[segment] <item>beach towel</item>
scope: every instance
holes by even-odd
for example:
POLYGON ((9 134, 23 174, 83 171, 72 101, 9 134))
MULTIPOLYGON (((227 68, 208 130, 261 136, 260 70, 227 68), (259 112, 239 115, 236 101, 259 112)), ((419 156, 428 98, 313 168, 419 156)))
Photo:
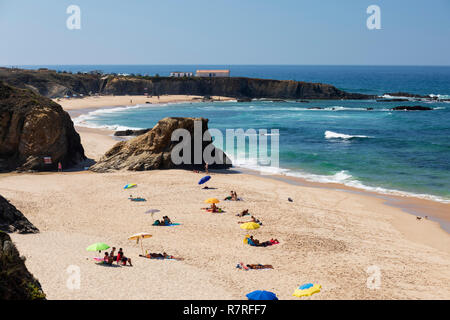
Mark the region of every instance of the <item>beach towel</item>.
POLYGON ((153 223, 153 226, 177 226, 182 224, 180 223, 176 223, 166 224, 162 224, 158 223, 158 224, 153 223))
POLYGON ((142 198, 128 198, 132 201, 138 202, 145 201, 147 200, 143 198, 142 198))
POLYGON ((167 257, 153 257, 149 256, 139 255, 141 257, 149 259, 162 260, 182 260, 180 259, 174 258, 173 256, 167 257))

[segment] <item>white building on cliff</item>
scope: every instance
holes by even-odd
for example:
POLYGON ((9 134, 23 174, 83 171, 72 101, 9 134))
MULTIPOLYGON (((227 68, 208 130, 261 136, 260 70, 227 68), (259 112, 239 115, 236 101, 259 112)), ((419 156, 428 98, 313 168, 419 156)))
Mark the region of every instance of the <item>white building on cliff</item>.
POLYGON ((230 77, 230 71, 228 70, 197 70, 196 72, 196 76, 199 77, 211 77, 209 78, 216 77, 230 77))

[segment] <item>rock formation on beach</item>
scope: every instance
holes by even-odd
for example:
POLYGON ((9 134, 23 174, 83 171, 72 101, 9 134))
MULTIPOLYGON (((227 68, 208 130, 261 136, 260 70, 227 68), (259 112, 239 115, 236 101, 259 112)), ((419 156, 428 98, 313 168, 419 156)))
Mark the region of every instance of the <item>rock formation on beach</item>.
POLYGON ((44 96, 52 98, 75 95, 79 96, 92 94, 111 95, 142 95, 147 93, 153 95, 162 95, 166 94, 177 95, 220 96, 234 97, 240 99, 264 98, 275 99, 364 99, 375 98, 372 96, 356 93, 349 93, 341 90, 331 85, 326 84, 287 80, 256 79, 241 77, 217 78, 205 78, 195 77, 185 78, 138 76, 122 76, 110 74, 104 75, 97 73, 77 73, 77 74, 58 72, 51 70, 28 70, 13 68, 0 68, 0 79, 14 86, 31 89, 44 96))
POLYGON ((25 265, 25 259, 21 257, 17 249, 8 234, 0 231, 0 300, 45 300, 45 295, 38 280, 28 271, 25 265))
MULTIPOLYGON (((208 119, 200 118, 190 118, 173 117, 161 119, 149 132, 127 141, 123 141, 118 143, 103 156, 90 170, 97 172, 104 172, 125 169, 135 171, 178 168, 183 169, 202 169, 204 165, 203 159, 201 164, 194 164, 194 149, 197 144, 201 147, 202 155, 205 148, 212 142, 208 141, 202 141, 202 137, 195 137, 194 130, 195 123, 201 124, 201 131, 202 136, 206 134, 210 138, 208 132, 208 119), (171 141, 173 132, 177 129, 185 129, 190 135, 190 158, 189 163, 181 164, 175 164, 172 160, 171 153, 174 148, 180 142, 176 141, 171 141)), ((221 159, 222 164, 210 164, 208 168, 215 169, 222 169, 231 167, 231 162, 221 150, 214 147, 211 154, 217 158, 221 159)))
POLYGON ((57 163, 61 162, 64 168, 77 164, 85 159, 84 150, 80 141, 80 137, 74 128, 73 123, 68 113, 63 110, 61 106, 49 99, 27 90, 16 88, 0 82, 0 171, 22 170, 56 170, 57 163), (44 163, 44 157, 51 157, 51 164, 44 163))
POLYGON ((6 199, 0 195, 0 231, 9 232, 17 232, 22 234, 31 233, 35 233, 40 232, 20 211, 6 199))
POLYGON ((43 292, 40 284, 27 269, 24 263, 24 258, 21 258, 18 251, 7 232, 30 233, 36 233, 40 231, 13 205, 8 202, 5 198, 0 195, 0 300, 26 300, 45 299, 45 295, 43 292))

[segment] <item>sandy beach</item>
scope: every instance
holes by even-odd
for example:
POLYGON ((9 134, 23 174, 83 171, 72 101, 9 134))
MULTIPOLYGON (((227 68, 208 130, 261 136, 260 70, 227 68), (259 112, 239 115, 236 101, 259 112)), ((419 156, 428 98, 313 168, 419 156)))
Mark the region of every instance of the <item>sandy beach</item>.
MULTIPOLYGON (((377 197, 310 185, 296 185, 258 175, 240 173, 236 170, 213 172, 209 190, 203 190, 196 184, 202 174, 179 170, 97 174, 86 171, 55 173, 0 174, 0 187, 3 196, 10 200, 42 232, 31 235, 11 234, 25 260, 27 267, 40 281, 49 299, 246 299, 245 294, 257 289, 274 291, 280 299, 298 299, 291 295, 299 285, 310 282, 322 285, 322 291, 307 299, 450 299, 450 237, 436 222, 415 217, 377 197), (125 255, 132 259, 133 267, 106 267, 93 263, 94 253, 85 251, 86 246, 99 241, 124 249, 125 255), (127 237, 138 232, 150 232, 154 237, 144 240, 144 247, 151 252, 165 252, 185 260, 151 260, 139 257, 140 246, 127 237), (218 205, 226 211, 220 214, 206 213, 199 209, 206 206, 202 201, 211 197, 222 199, 230 194, 234 189, 244 201, 223 201, 218 205), (238 221, 249 219, 235 216, 245 208, 264 223, 258 230, 248 232, 240 229, 238 221), (262 241, 277 238, 281 243, 268 247, 252 247, 242 242, 247 233, 262 241), (72 291, 67 287, 70 265, 80 269, 81 287, 72 291), (275 269, 245 271, 235 268, 240 261, 246 264, 271 264, 275 269), (153 227, 152 221, 165 215, 182 225, 169 227, 153 227), (371 270, 380 270, 380 285, 378 290, 367 284, 373 274, 371 270), (147 202, 130 202, 129 194, 145 198, 147 202), (137 188, 125 191, 123 185, 136 182, 137 188), (144 212, 152 208, 162 210, 153 216, 144 212)), ((95 160, 116 143, 108 131, 77 127, 87 156, 95 160)), ((88 98, 58 102, 67 110, 113 106, 141 103, 136 96, 88 98)), ((443 205, 438 211, 449 210, 449 205, 443 205)))
MULTIPOLYGON (((157 104, 170 103, 198 101, 202 100, 203 96, 187 95, 169 95, 153 96, 135 95, 115 96, 112 95, 108 96, 92 96, 81 98, 68 98, 52 99, 62 106, 66 111, 75 110, 80 110, 84 109, 112 107, 141 104, 157 104)), ((212 96, 212 99, 221 101, 234 100, 236 98, 212 96)))

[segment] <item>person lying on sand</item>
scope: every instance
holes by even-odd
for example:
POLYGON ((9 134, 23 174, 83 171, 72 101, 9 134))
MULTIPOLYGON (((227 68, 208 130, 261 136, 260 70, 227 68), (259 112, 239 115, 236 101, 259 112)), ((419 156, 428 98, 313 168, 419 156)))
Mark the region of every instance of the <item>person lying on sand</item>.
POLYGON ((182 258, 178 258, 171 255, 166 254, 166 252, 161 253, 163 254, 159 253, 148 253, 145 255, 138 255, 141 257, 145 257, 151 259, 166 259, 181 260, 185 260, 182 258))
POLYGON ((250 269, 274 269, 272 265, 253 264, 247 264, 246 266, 250 269))
POLYGON ((172 224, 172 222, 168 216, 164 216, 162 220, 154 220, 156 221, 152 224, 155 226, 159 226, 158 225, 160 226, 162 225, 164 226, 168 226, 172 224))
POLYGON ((262 222, 258 219, 253 216, 251 216, 251 220, 249 221, 239 221, 238 224, 241 224, 250 222, 259 223, 257 224, 262 225, 262 222))
POLYGON ((249 213, 249 209, 246 209, 244 210, 240 213, 236 214, 236 216, 241 217, 248 215, 250 215, 249 213))
POLYGON ((270 246, 276 244, 277 244, 280 242, 276 239, 272 239, 268 241, 261 242, 258 240, 253 238, 253 236, 250 236, 248 239, 248 244, 252 246, 265 247, 270 246))
POLYGON ((120 260, 124 266, 125 266, 127 262, 128 262, 130 266, 132 266, 131 261, 131 259, 126 257, 123 252, 122 248, 120 248, 118 252, 117 258, 117 262, 118 264, 120 260))

